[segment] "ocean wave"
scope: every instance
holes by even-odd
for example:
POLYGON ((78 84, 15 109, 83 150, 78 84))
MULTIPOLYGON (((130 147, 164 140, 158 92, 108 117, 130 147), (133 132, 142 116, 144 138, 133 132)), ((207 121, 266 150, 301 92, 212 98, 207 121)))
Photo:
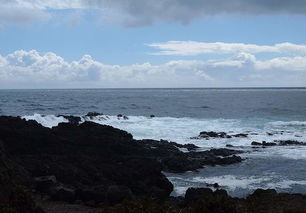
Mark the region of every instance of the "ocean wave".
POLYGON ((292 126, 290 127, 300 126, 305 127, 306 125, 306 121, 276 121, 268 123, 273 126, 292 126))
MULTIPOLYGON (((259 127, 254 125, 254 121, 248 123, 242 120, 236 119, 200 119, 184 117, 180 118, 170 117, 159 117, 137 116, 97 115, 99 116, 80 116, 82 122, 89 121, 104 125, 109 125, 129 132, 133 135, 135 139, 153 139, 158 140, 162 139, 172 141, 179 143, 192 143, 205 149, 212 148, 222 148, 229 144, 235 146, 250 146, 252 141, 266 141, 271 142, 274 140, 296 140, 296 135, 303 136, 298 138, 301 140, 306 141, 306 133, 297 129, 289 132, 283 131, 279 134, 274 133, 278 128, 278 126, 271 126, 271 122, 267 125, 263 123, 258 123, 259 127), (192 139, 190 138, 200 135, 198 134, 203 131, 227 132, 231 134, 248 133, 248 138, 210 138, 209 140, 203 139, 192 139), (273 136, 269 136, 266 132, 273 132, 273 136), (267 128, 262 128, 259 126, 267 126, 267 128)), ((28 120, 34 120, 46 127, 50 128, 57 125, 61 122, 68 122, 68 120, 61 116, 33 114, 35 115, 22 117, 28 120)))
POLYGON ((250 176, 228 175, 223 175, 219 176, 203 177, 184 178, 184 179, 176 177, 168 177, 174 185, 174 195, 179 196, 184 194, 189 187, 197 187, 201 186, 210 185, 217 183, 222 188, 226 189, 231 195, 240 190, 246 190, 250 192, 258 188, 269 189, 276 189, 282 191, 285 189, 290 189, 295 186, 299 185, 304 187, 306 184, 306 180, 297 180, 285 179, 281 180, 281 177, 272 175, 268 176, 250 176))
POLYGON ((58 125, 59 123, 68 122, 68 120, 61 116, 49 115, 33 114, 35 115, 29 116, 22 116, 23 119, 30 120, 34 120, 36 121, 45 127, 51 128, 58 125))

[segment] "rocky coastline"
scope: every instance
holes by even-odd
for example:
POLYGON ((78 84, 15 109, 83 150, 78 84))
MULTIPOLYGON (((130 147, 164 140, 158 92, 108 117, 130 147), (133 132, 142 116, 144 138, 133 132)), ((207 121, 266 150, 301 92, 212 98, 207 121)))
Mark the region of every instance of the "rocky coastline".
MULTIPOLYGON (((135 140, 130 133, 108 126, 86 121, 80 124, 78 117, 66 116, 70 123, 60 123, 57 127, 47 128, 34 121, 27 121, 19 117, 0 116, 0 212, 305 212, 306 202, 306 196, 297 194, 288 194, 278 193, 274 190, 257 190, 251 195, 246 198, 231 198, 225 190, 218 189, 214 191, 208 188, 189 188, 184 197, 171 197, 170 195, 173 190, 173 185, 162 172, 182 173, 188 171, 195 171, 206 166, 237 164, 243 160, 239 155, 242 151, 224 148, 201 151, 194 144, 187 144, 183 145, 163 140, 135 140)), ((230 135, 223 133, 202 132, 198 137, 248 137, 244 134, 230 135)), ((95 113, 89 113, 92 117, 100 115, 95 113)), ((264 145, 255 143, 251 145, 264 145)), ((218 188, 217 184, 212 187, 218 188)), ((283 141, 279 144, 285 145, 283 141)))

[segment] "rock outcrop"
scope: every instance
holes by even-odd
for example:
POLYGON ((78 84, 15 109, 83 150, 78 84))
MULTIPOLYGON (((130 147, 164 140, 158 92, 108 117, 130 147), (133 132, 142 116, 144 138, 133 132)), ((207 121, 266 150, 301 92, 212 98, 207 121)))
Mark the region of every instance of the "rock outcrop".
POLYGON ((128 198, 155 197, 166 199, 173 190, 173 186, 161 171, 176 172, 182 172, 199 169, 206 165, 223 165, 241 162, 241 157, 234 155, 241 153, 238 151, 225 149, 196 152, 197 147, 191 144, 181 145, 173 142, 149 140, 134 140, 131 134, 113 127, 89 122, 77 124, 77 120, 70 116, 70 123, 61 123, 56 127, 46 128, 34 121, 26 121, 20 118, 12 117, 0 117, 0 138, 7 153, 13 161, 26 171, 33 184, 32 188, 43 194, 47 195, 54 199, 69 202, 74 202, 78 200, 85 202, 114 204, 128 198), (180 151, 186 149, 187 152, 180 151))

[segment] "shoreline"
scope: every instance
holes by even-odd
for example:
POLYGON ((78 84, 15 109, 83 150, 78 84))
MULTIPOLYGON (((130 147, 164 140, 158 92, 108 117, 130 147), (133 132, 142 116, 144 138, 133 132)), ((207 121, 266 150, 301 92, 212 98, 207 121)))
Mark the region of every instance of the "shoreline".
POLYGON ((131 134, 115 128, 86 121, 81 124, 76 123, 75 117, 70 116, 69 123, 60 123, 57 127, 49 128, 44 127, 35 121, 29 121, 16 117, 0 116, 1 166, 1 187, 6 189, 0 192, 0 198, 1 207, 9 203, 9 208, 21 208, 12 197, 20 196, 27 200, 23 209, 29 208, 29 212, 36 212, 36 205, 31 196, 31 190, 36 196, 46 197, 51 200, 63 201, 67 203, 93 207, 115 212, 130 205, 142 205, 142 202, 149 202, 149 208, 163 205, 165 209, 170 208, 175 211, 193 209, 211 207, 210 211, 217 212, 226 209, 230 212, 245 212, 240 209, 241 205, 250 212, 260 207, 254 206, 249 206, 249 202, 257 202, 265 200, 270 200, 279 204, 265 204, 264 208, 280 208, 292 210, 292 204, 300 209, 306 202, 306 197, 301 195, 281 193, 271 190, 258 190, 246 198, 233 198, 227 195, 226 190, 218 189, 218 185, 212 186, 216 188, 215 193, 209 189, 188 189, 185 198, 179 197, 169 197, 174 188, 172 184, 161 171, 180 173, 188 171, 195 171, 207 165, 227 165, 240 162, 244 160, 235 154, 242 154, 236 150, 222 148, 205 151, 196 151, 197 147, 191 144, 184 145, 162 140, 135 140, 131 134), (282 204, 282 200, 290 201, 288 205, 282 204), (8 197, 3 196, 4 192, 12 195, 8 197), (189 152, 181 152, 182 148, 187 149, 189 152))

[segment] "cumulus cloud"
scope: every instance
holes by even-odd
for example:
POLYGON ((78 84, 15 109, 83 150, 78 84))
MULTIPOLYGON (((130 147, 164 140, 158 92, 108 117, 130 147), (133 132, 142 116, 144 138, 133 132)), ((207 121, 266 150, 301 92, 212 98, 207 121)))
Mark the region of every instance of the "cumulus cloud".
POLYGON ((135 64, 124 66, 105 64, 94 59, 89 55, 85 55, 78 60, 69 62, 54 53, 48 53, 42 54, 34 50, 29 51, 19 50, 5 56, 0 56, 0 88, 56 88, 79 87, 83 88, 94 87, 200 87, 245 86, 305 86, 306 78, 306 57, 299 56, 289 57, 279 57, 266 60, 259 60, 253 55, 249 53, 240 53, 230 58, 214 60, 177 60, 158 65, 154 65, 150 63, 135 64))
MULTIPOLYGON (((34 9, 43 13, 48 9, 98 9, 102 11, 104 17, 106 16, 107 20, 115 20, 126 26, 139 26, 148 25, 157 22, 178 22, 186 24, 194 20, 208 15, 241 14, 265 14, 269 15, 274 14, 306 14, 306 2, 303 0, 293 0, 289 1, 277 0, 207 0, 144 0, 60 0, 0 0, 1 6, 0 10, 2 14, 9 7, 23 8, 25 10, 34 9)), ((27 18, 30 18, 29 14, 27 12, 27 18)))
POLYGON ((284 43, 280 43, 273 45, 259 45, 253 44, 235 43, 231 43, 217 42, 213 43, 190 41, 166 41, 168 42, 156 43, 149 44, 147 45, 158 50, 158 51, 151 54, 158 55, 166 55, 187 56, 191 56, 207 54, 235 54, 241 52, 245 52, 254 54, 258 53, 262 53, 295 54, 301 54, 306 55, 306 45, 289 43, 289 42, 284 43))

